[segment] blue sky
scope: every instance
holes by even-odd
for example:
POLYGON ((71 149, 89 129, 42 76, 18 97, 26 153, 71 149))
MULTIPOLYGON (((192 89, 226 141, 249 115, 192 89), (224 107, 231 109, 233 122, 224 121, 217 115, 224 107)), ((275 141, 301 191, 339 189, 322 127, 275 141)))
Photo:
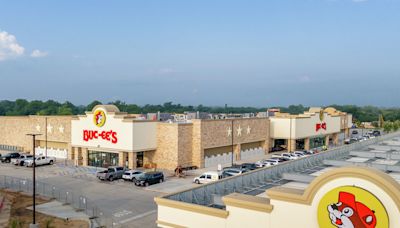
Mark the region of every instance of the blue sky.
POLYGON ((95 99, 106 102, 119 99, 129 103, 146 104, 156 104, 168 101, 185 104, 266 106, 296 104, 312 105, 347 104, 390 106, 399 106, 400 62, 400 0, 297 0, 239 1, 231 0, 173 1, 85 1, 81 0, 57 1, 0 1, 0 77, 1 81, 0 100, 20 98, 63 101, 68 100, 77 104, 85 104, 95 99))

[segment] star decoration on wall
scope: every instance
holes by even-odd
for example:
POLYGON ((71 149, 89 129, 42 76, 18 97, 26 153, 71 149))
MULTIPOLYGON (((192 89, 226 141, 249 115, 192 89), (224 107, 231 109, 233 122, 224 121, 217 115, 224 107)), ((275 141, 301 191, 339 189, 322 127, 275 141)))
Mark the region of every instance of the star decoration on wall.
POLYGON ((227 135, 230 136, 232 135, 232 130, 230 126, 227 130, 227 135))
POLYGON ((53 126, 51 126, 50 123, 47 127, 47 131, 48 133, 52 133, 53 126))
POLYGON ((237 129, 237 136, 241 136, 242 132, 242 129, 239 124, 239 127, 237 129))
POLYGON ((251 133, 251 129, 250 126, 248 126, 246 131, 248 135, 249 134, 251 133))
POLYGON ((60 133, 64 133, 64 127, 62 125, 58 128, 60 133))
POLYGON ((39 124, 37 126, 36 124, 36 129, 39 133, 40 132, 41 128, 39 124))

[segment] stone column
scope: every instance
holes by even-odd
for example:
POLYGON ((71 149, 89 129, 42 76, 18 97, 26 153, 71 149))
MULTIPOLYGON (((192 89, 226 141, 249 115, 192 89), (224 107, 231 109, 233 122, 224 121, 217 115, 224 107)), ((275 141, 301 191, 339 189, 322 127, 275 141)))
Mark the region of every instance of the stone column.
POLYGON ((122 167, 125 167, 126 163, 126 153, 124 152, 119 152, 119 154, 118 159, 119 157, 118 165, 122 167))
POLYGON ((81 162, 82 157, 81 148, 79 147, 75 147, 73 148, 74 152, 74 165, 79 166, 77 165, 82 165, 81 162))
POLYGON ((128 155, 128 168, 131 169, 136 169, 137 164, 136 159, 136 153, 134 152, 129 152, 128 155))
POLYGON ((68 160, 74 160, 75 158, 74 159, 75 155, 75 150, 74 149, 76 148, 69 146, 68 149, 68 155, 67 156, 68 160))
POLYGON ((333 137, 333 142, 336 147, 339 143, 339 134, 338 133, 334 133, 332 137, 333 137))
POLYGON ((325 138, 325 146, 329 147, 329 145, 330 135, 326 135, 325 138))
POLYGON ((310 138, 305 138, 304 141, 304 149, 306 150, 310 150, 310 138))
POLYGON ((84 166, 88 166, 88 149, 86 148, 82 148, 82 165, 84 166))
POLYGON ((264 154, 268 154, 270 149, 270 145, 269 142, 270 144, 270 139, 266 139, 268 140, 263 141, 261 147, 262 145, 263 151, 264 149, 264 154))
POLYGON ((288 145, 287 147, 289 152, 292 152, 296 150, 296 140, 294 139, 290 139, 292 140, 286 140, 288 141, 288 145))
POLYGON ((240 153, 241 151, 241 146, 240 144, 236 144, 235 146, 234 144, 234 155, 236 159, 236 161, 242 160, 241 159, 240 153))

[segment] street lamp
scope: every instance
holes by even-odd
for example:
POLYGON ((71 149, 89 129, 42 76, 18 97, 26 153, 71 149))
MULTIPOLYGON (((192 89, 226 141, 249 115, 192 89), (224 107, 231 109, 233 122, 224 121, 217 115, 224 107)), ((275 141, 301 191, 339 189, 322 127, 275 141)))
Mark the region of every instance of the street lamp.
POLYGON ((35 146, 36 136, 40 136, 42 134, 27 134, 27 136, 32 136, 33 143, 32 143, 33 161, 32 165, 33 171, 33 196, 32 194, 33 202, 33 220, 32 224, 29 225, 29 228, 38 228, 38 226, 36 223, 36 218, 35 214, 36 210, 36 202, 35 198, 36 192, 36 185, 35 168, 36 165, 35 160, 35 146))

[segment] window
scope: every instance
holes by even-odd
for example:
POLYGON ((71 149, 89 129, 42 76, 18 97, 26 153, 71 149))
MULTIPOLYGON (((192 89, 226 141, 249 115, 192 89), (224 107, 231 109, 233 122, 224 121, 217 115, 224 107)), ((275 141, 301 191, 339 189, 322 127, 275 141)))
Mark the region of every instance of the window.
POLYGON ((211 175, 207 175, 206 178, 207 179, 211 179, 211 175))
POLYGON ((201 175, 200 178, 203 179, 205 178, 205 175, 201 175))
POLYGON ((124 169, 121 167, 117 167, 116 170, 118 171, 122 171, 124 169))

